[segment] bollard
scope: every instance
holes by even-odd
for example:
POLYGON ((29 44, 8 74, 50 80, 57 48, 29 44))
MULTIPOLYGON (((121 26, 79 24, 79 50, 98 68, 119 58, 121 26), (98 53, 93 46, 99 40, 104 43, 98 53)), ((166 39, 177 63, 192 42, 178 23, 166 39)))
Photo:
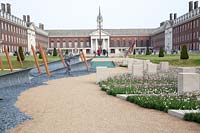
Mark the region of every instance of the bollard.
POLYGON ((41 46, 41 44, 38 45, 41 55, 42 55, 42 57, 43 61, 47 75, 50 76, 51 76, 51 74, 49 70, 47 62, 45 57, 44 52, 41 46))
POLYGON ((61 60, 64 66, 65 67, 66 67, 66 63, 65 62, 62 54, 59 48, 58 50, 60 57, 61 60))
POLYGON ((3 64, 1 56, 0 57, 0 67, 3 72, 4 69, 3 64))
POLYGON ((39 65, 38 59, 35 52, 34 48, 31 44, 31 47, 33 54, 36 66, 38 70, 39 74, 43 73, 41 71, 41 69, 39 65))
POLYGON ((7 59, 11 73, 13 70, 13 66, 8 53, 7 47, 5 45, 4 49, 7 59))
POLYGON ((17 54, 21 67, 23 67, 23 64, 18 50, 17 54))

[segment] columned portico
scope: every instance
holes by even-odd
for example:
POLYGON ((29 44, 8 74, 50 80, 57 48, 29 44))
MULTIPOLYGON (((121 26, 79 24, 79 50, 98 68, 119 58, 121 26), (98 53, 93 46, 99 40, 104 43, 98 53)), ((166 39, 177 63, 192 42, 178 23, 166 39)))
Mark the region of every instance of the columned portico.
MULTIPOLYGON (((96 31, 91 34, 90 33, 91 41, 91 51, 93 52, 97 52, 97 50, 98 50, 100 46, 98 44, 99 34, 99 30, 96 31)), ((103 40, 102 43, 102 47, 101 45, 102 50, 106 50, 106 51, 110 52, 109 48, 110 49, 109 45, 110 43, 110 34, 102 30, 101 33, 101 39, 103 40)))

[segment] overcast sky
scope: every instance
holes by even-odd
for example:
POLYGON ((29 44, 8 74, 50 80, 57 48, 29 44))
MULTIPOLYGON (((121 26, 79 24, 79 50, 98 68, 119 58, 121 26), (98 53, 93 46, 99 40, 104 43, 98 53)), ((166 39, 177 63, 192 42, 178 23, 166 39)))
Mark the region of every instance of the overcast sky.
POLYGON ((7 2, 12 4, 12 14, 21 18, 23 14, 30 14, 31 20, 37 24, 40 22, 44 23, 46 29, 95 29, 97 24, 96 25, 96 20, 98 12, 98 8, 100 4, 104 21, 103 24, 103 28, 154 28, 159 26, 160 22, 165 20, 169 18, 169 13, 178 13, 178 16, 185 14, 188 10, 188 0, 0 0, 2 2, 7 2))

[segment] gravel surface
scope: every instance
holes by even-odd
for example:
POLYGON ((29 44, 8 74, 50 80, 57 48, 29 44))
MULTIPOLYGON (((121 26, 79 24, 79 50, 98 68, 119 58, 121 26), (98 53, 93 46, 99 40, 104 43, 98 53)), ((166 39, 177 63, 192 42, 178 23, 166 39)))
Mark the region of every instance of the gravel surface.
MULTIPOLYGON (((48 82, 44 85, 38 87, 32 88, 22 93, 19 98, 16 104, 20 109, 22 111, 32 116, 32 120, 24 122, 24 123, 9 131, 11 133, 135 133, 195 133, 199 133, 200 129, 199 124, 194 123, 185 121, 171 116, 166 113, 154 110, 149 109, 145 109, 133 104, 123 100, 108 95, 100 89, 96 83, 96 74, 85 75, 85 76, 65 78, 54 80, 48 82)), ((120 71, 122 69, 116 68, 116 71, 120 71)))
MULTIPOLYGON (((30 84, 26 84, 18 86, 8 87, 10 88, 4 88, 0 89, 0 133, 4 133, 8 130, 15 127, 19 124, 23 123, 24 121, 32 119, 31 118, 31 116, 26 115, 23 113, 19 111, 19 109, 15 107, 15 104, 19 95, 24 91, 30 88, 36 87, 37 86, 44 85, 46 81, 62 78, 67 77, 71 77, 83 75, 87 74, 89 73, 85 71, 73 72, 70 76, 65 73, 64 70, 56 73, 55 73, 50 77, 49 77, 44 74, 37 77, 32 77, 31 82, 30 84)), ((93 72, 92 70, 90 73, 93 72)))

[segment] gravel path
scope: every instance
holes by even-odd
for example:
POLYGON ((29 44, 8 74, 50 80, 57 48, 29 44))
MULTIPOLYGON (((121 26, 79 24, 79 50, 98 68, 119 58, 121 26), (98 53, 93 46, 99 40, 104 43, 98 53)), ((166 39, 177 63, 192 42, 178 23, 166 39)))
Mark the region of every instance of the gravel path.
POLYGON ((166 113, 160 112, 158 111, 141 108, 136 105, 130 103, 108 95, 101 91, 99 87, 95 83, 96 79, 95 74, 91 74, 85 76, 66 78, 50 81, 47 82, 47 85, 43 85, 38 87, 33 88, 22 93, 17 102, 16 106, 20 108, 20 110, 30 115, 33 119, 22 124, 13 129, 9 131, 12 133, 72 133, 94 133, 99 132, 106 133, 120 133, 147 132, 147 133, 154 132, 167 132, 165 133, 174 132, 187 133, 192 132, 192 133, 200 131, 200 125, 195 123, 187 122, 170 116, 166 113))

